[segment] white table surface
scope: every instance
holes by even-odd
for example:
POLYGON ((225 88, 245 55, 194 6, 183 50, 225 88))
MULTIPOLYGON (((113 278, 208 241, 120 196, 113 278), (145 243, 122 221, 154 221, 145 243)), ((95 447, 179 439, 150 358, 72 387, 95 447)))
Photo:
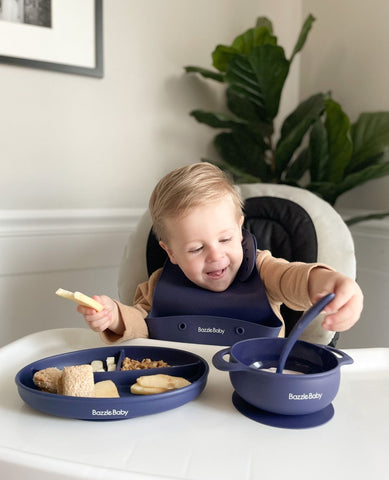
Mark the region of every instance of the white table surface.
POLYGON ((316 480, 332 478, 387 478, 389 467, 387 461, 389 450, 389 348, 345 350, 354 358, 354 364, 341 367, 341 380, 339 392, 334 401, 335 415, 328 423, 315 428, 294 430, 266 426, 248 419, 235 409, 231 401, 232 389, 228 374, 212 367, 211 358, 221 347, 148 340, 132 340, 126 345, 159 345, 193 351, 208 361, 210 368, 207 386, 201 395, 193 401, 175 409, 160 413, 121 421, 95 422, 55 417, 35 411, 23 402, 18 394, 14 378, 20 368, 43 357, 75 350, 104 346, 96 334, 86 329, 68 328, 43 331, 20 339, 0 349, 0 475, 7 480, 26 478, 30 480, 101 479, 135 479, 239 480, 312 478, 316 480))

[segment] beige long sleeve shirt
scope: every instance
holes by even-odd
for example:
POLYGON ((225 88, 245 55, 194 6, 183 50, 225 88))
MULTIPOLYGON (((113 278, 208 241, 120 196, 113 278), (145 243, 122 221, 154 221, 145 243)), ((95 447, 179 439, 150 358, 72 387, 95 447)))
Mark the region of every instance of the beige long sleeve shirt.
MULTIPOLYGON (((308 280, 311 269, 319 267, 333 270, 326 265, 315 263, 289 262, 283 259, 273 257, 269 251, 258 251, 256 262, 257 268, 264 285, 270 305, 276 315, 283 321, 280 311, 281 304, 285 304, 291 309, 299 311, 305 311, 312 305, 308 290, 308 280)), ((148 338, 148 331, 145 319, 151 310, 154 289, 163 269, 158 269, 150 276, 149 280, 138 285, 132 306, 125 305, 117 301, 118 306, 125 328, 122 337, 109 330, 102 332, 101 337, 105 343, 111 344, 134 338, 148 338)), ((282 328, 279 336, 284 336, 284 328, 282 328)))

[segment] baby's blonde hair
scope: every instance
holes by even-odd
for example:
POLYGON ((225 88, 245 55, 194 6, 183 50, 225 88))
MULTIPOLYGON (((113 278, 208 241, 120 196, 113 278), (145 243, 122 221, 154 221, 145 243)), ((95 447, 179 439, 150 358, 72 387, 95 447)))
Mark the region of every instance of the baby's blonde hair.
POLYGON ((154 189, 150 198, 149 207, 153 223, 153 229, 156 236, 159 240, 167 241, 167 236, 165 228, 164 221, 167 218, 186 214, 191 208, 216 201, 229 194, 236 208, 237 220, 243 215, 242 210, 242 200, 232 181, 221 169, 207 162, 202 162, 175 169, 160 180, 154 189))

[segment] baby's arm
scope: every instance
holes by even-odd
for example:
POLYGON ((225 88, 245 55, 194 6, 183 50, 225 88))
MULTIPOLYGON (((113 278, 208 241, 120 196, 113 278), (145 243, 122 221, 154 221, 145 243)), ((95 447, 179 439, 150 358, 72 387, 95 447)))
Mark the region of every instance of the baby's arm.
POLYGON ((357 283, 350 278, 340 273, 318 267, 311 270, 308 281, 308 286, 310 298, 313 303, 326 294, 331 293, 335 294, 335 299, 325 307, 324 311, 327 315, 322 325, 327 330, 342 332, 347 330, 353 326, 359 319, 363 308, 363 295, 361 290, 357 283))

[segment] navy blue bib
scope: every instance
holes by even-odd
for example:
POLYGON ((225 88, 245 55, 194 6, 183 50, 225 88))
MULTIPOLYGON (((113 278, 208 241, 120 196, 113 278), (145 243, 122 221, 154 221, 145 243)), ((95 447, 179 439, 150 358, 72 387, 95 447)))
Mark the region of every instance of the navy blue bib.
POLYGON ((243 261, 235 279, 228 289, 222 292, 214 292, 200 287, 189 280, 178 266, 171 263, 168 258, 165 264, 161 276, 156 285, 153 298, 152 309, 146 320, 150 338, 154 338, 175 341, 220 345, 231 345, 237 341, 247 338, 277 336, 281 328, 282 323, 272 310, 267 297, 264 286, 256 267, 256 238, 246 230, 243 230, 243 261))

